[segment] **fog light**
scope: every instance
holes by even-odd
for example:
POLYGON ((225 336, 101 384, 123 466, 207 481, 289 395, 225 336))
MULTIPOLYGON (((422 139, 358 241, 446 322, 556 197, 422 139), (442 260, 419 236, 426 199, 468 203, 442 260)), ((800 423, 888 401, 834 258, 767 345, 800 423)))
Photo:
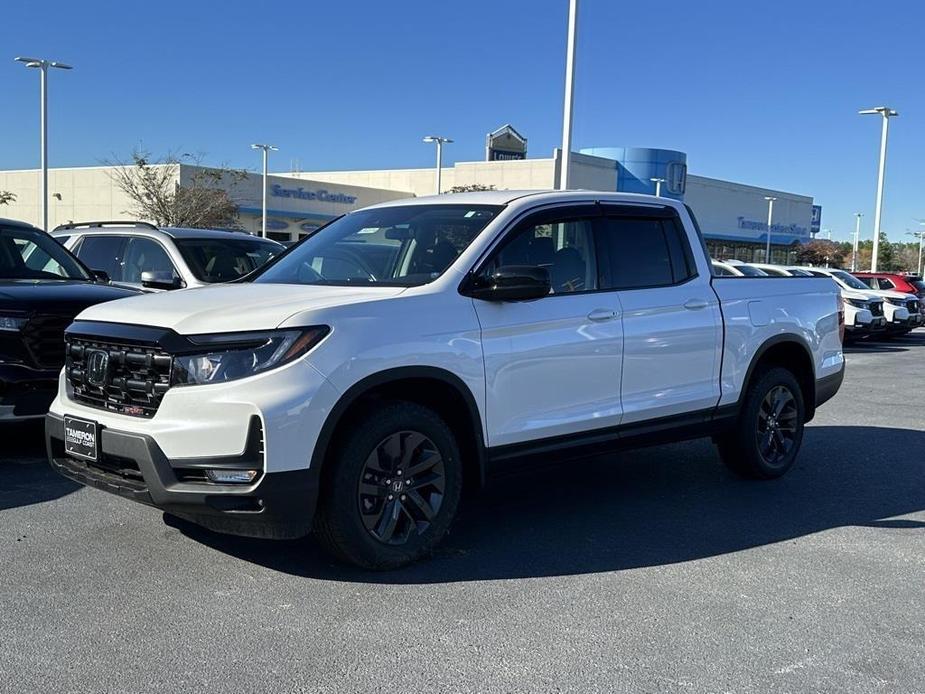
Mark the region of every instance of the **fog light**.
POLYGON ((258 470, 232 470, 210 469, 205 471, 210 482, 228 484, 244 484, 252 482, 258 474, 258 470))

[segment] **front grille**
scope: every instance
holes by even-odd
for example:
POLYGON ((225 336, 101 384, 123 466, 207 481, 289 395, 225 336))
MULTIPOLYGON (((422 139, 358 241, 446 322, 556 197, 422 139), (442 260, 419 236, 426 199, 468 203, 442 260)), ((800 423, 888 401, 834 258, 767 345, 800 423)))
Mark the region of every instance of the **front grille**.
POLYGON ((99 340, 74 337, 68 337, 67 344, 66 375, 73 389, 74 399, 89 406, 134 416, 153 417, 164 395, 170 387, 172 357, 157 346, 122 344, 99 340), (90 362, 95 352, 103 352, 106 356, 107 366, 93 373, 90 362))
POLYGON ((907 308, 910 314, 914 314, 919 313, 919 302, 916 300, 909 300, 907 303, 907 308))
POLYGON ((50 315, 36 315, 29 320, 22 330, 22 336, 23 342, 34 364, 40 368, 59 369, 65 364, 65 349, 64 332, 73 319, 69 317, 50 315))
POLYGON ((884 314, 883 306, 882 302, 873 302, 869 304, 871 314, 875 317, 883 316, 884 314))

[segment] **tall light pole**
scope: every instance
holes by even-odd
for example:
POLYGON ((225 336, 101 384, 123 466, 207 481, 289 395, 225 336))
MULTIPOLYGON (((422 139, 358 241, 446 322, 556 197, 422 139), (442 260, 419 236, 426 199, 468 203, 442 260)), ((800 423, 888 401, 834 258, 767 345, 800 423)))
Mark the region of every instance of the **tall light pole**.
POLYGON ((441 193, 442 164, 442 148, 444 144, 453 143, 452 139, 440 136, 430 135, 423 138, 423 142, 428 143, 435 143, 436 147, 436 165, 435 188, 438 195, 441 193))
POLYGON ((266 238, 267 234, 267 194, 268 166, 268 157, 269 151, 278 151, 277 147, 267 144, 252 144, 251 148, 255 150, 262 150, 262 215, 261 236, 266 238))
POLYGON ((772 233, 773 207, 774 203, 778 198, 770 196, 765 196, 764 200, 768 201, 768 211, 767 234, 767 241, 765 263, 771 263, 771 237, 772 233))
POLYGON ((575 64, 575 58, 577 39, 578 0, 569 0, 569 11, 566 66, 563 117, 563 124, 561 153, 562 159, 560 171, 559 189, 567 190, 569 186, 570 161, 572 128, 575 64))
POLYGON ((855 212, 856 220, 856 227, 854 235, 852 253, 852 271, 857 271, 857 262, 859 242, 861 218, 863 214, 859 212, 855 212))
POLYGON ((860 110, 858 114, 867 115, 879 114, 882 118, 882 125, 878 180, 874 226, 874 233, 871 263, 871 272, 877 272, 879 243, 881 231, 881 225, 883 194, 889 122, 890 118, 900 115, 894 110, 885 106, 870 109, 860 110))
POLYGON ((74 69, 70 65, 59 62, 36 58, 26 57, 16 57, 15 61, 24 63, 27 68, 36 68, 40 70, 40 142, 41 178, 42 228, 47 231, 49 226, 48 211, 48 169, 47 146, 47 73, 49 67, 67 70, 74 69))
POLYGON ((655 196, 660 198, 661 194, 661 187, 662 183, 664 183, 666 179, 657 177, 649 178, 655 185, 655 196))

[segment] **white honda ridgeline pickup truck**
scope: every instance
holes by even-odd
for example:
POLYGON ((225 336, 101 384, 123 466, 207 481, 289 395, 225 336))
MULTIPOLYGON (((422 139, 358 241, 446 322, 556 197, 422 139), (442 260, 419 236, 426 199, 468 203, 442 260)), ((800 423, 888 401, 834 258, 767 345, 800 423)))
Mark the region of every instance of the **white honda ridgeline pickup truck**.
POLYGON ((836 394, 844 376, 842 299, 832 280, 819 278, 714 278, 696 221, 685 205, 668 199, 617 193, 506 191, 449 195, 389 202, 343 215, 239 283, 125 299, 85 309, 66 332, 67 360, 47 422, 46 445, 53 468, 75 481, 139 501, 216 531, 275 539, 314 533, 340 559, 368 568, 395 568, 427 554, 448 530, 466 482, 481 483, 491 470, 680 439, 712 436, 726 465, 751 478, 777 478, 792 466, 815 408, 836 394))

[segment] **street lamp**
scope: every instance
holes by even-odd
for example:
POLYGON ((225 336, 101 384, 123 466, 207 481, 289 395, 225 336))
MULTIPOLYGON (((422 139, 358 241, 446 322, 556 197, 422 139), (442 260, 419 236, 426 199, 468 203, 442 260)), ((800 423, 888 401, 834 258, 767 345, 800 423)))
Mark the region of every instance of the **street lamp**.
POLYGON ((267 188, 268 166, 268 157, 269 151, 278 151, 277 147, 267 144, 252 144, 251 148, 255 150, 262 150, 262 215, 261 236, 266 238, 267 232, 267 188))
POLYGON ((41 176, 41 189, 40 193, 43 213, 42 218, 42 228, 47 231, 49 226, 48 213, 48 198, 47 194, 48 186, 47 132, 47 72, 49 67, 67 70, 74 69, 70 65, 54 61, 29 57, 16 57, 15 61, 24 63, 27 68, 36 68, 40 70, 40 138, 41 176))
POLYGON ((442 157, 442 148, 444 144, 453 143, 452 139, 440 136, 432 135, 423 138, 423 143, 436 143, 436 175, 435 180, 436 194, 440 195, 441 191, 442 157))
POLYGON ((657 177, 649 178, 655 185, 655 196, 660 198, 661 194, 661 186, 667 179, 657 177))
POLYGON ((856 228, 854 234, 852 253, 852 272, 857 271, 857 261, 859 241, 861 218, 863 214, 859 212, 855 213, 856 219, 856 228))
POLYGON ((765 196, 764 198, 768 203, 767 241, 765 262, 770 264, 771 250, 772 221, 773 219, 773 207, 774 203, 778 198, 770 196, 765 196))
POLYGON ((882 207, 886 157, 889 122, 889 118, 900 115, 894 110, 885 106, 870 109, 860 110, 858 114, 865 115, 879 114, 882 118, 882 125, 878 180, 876 203, 874 233, 871 263, 871 272, 877 272, 879 243, 881 231, 881 225, 882 207))
POLYGON ((574 92, 575 59, 577 36, 578 0, 569 0, 569 13, 564 96, 562 142, 561 151, 562 161, 560 171, 559 190, 568 190, 569 182, 574 92))

